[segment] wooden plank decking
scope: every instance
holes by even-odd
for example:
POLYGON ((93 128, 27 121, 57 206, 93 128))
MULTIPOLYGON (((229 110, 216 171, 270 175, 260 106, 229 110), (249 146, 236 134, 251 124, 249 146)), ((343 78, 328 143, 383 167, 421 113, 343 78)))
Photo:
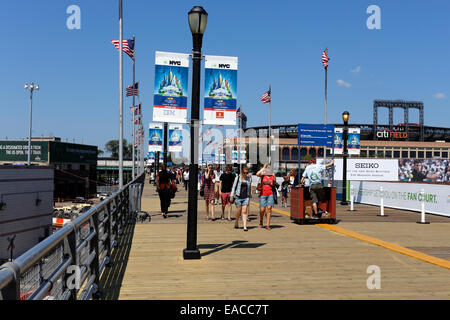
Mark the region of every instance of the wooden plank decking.
MULTIPOLYGON (((159 212, 159 201, 153 187, 146 183, 142 204, 143 210, 150 212, 152 216, 151 222, 133 224, 126 229, 119 248, 113 258, 114 266, 102 275, 102 289, 107 299, 284 299, 450 299, 450 270, 388 249, 313 225, 296 225, 283 213, 274 212, 271 231, 258 228, 257 207, 252 206, 248 232, 233 228, 234 223, 225 220, 204 221, 204 201, 199 201, 198 245, 203 259, 192 261, 182 259, 182 251, 186 244, 186 219, 187 199, 184 191, 178 193, 169 211, 169 218, 163 219, 159 212), (366 283, 368 278, 367 268, 372 265, 379 266, 381 271, 381 289, 368 290, 366 283)), ((337 226, 346 229, 443 259, 450 258, 450 219, 426 215, 430 225, 417 225, 418 213, 389 209, 384 212, 390 216, 385 218, 375 217, 379 209, 371 206, 357 205, 358 212, 349 212, 339 207, 338 218, 343 219, 337 226)), ((216 217, 220 216, 220 207, 216 205, 216 217)), ((288 212, 289 208, 276 208, 288 212)))

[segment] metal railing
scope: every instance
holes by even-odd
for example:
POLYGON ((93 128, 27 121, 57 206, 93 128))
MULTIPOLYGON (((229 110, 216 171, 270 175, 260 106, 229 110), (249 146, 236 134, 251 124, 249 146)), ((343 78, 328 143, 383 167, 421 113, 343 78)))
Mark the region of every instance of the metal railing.
POLYGON ((99 298, 101 294, 99 287, 100 277, 104 268, 110 265, 111 254, 118 242, 118 237, 122 234, 124 226, 128 223, 134 223, 137 211, 139 210, 145 176, 141 175, 108 198, 75 219, 15 259, 0 266, 0 300, 84 300, 99 298))

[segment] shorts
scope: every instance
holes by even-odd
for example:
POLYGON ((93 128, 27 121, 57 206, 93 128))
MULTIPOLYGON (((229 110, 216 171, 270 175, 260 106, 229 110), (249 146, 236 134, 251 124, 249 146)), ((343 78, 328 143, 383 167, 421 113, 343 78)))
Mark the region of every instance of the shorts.
POLYGON ((259 200, 261 209, 263 207, 269 206, 273 208, 274 202, 273 194, 272 194, 268 196, 260 196, 260 200, 259 200))
POLYGON ((324 191, 324 190, 321 184, 312 184, 310 187, 310 192, 312 203, 316 203, 324 201, 325 196, 324 191))
POLYGON ((236 207, 248 206, 250 201, 250 198, 235 198, 235 201, 236 207))
POLYGON ((229 197, 231 194, 231 192, 227 193, 221 193, 222 205, 224 205, 230 203, 229 201, 229 197))
POLYGON ((215 182, 215 193, 219 194, 220 188, 220 182, 215 182))

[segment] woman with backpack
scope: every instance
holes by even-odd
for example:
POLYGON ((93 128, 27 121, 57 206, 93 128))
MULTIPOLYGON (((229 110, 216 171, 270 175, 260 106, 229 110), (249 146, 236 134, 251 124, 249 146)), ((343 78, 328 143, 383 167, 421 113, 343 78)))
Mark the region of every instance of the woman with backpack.
POLYGON ((259 193, 260 201, 260 220, 259 227, 263 228, 263 219, 265 213, 267 216, 267 222, 266 229, 271 230, 270 226, 271 214, 272 208, 274 204, 274 189, 276 181, 275 176, 272 171, 269 164, 265 164, 262 169, 257 172, 255 176, 260 177, 260 182, 257 187, 259 193))
POLYGON ((251 177, 248 167, 244 165, 241 172, 234 181, 230 197, 235 203, 237 208, 235 223, 235 228, 238 229, 239 227, 239 218, 242 212, 242 219, 244 228, 243 231, 248 231, 247 226, 248 215, 251 193, 251 177))

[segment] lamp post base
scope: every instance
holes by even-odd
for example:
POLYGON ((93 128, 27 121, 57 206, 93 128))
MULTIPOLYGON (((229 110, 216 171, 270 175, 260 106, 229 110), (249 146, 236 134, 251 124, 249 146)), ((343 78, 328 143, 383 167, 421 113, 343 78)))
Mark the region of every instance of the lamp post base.
POLYGON ((341 201, 340 204, 343 205, 347 205, 350 203, 347 201, 341 201))
POLYGON ((183 257, 186 261, 187 260, 201 259, 200 251, 197 249, 192 250, 186 249, 184 249, 183 252, 183 257))

